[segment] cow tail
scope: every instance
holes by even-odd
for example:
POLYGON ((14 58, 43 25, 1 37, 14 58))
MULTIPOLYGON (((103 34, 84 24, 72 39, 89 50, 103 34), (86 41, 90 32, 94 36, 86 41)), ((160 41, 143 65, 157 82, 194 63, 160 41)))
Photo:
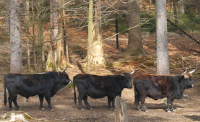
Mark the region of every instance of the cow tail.
POLYGON ((7 103, 7 99, 6 90, 5 80, 5 78, 4 81, 4 103, 5 107, 7 103))
POLYGON ((76 105, 76 93, 75 84, 76 86, 75 82, 75 78, 74 76, 73 81, 74 93, 74 102, 76 105))

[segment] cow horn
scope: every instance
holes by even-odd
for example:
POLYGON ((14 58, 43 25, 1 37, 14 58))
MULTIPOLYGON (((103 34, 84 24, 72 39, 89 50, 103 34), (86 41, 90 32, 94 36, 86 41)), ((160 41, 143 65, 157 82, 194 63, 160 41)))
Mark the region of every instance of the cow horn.
POLYGON ((134 67, 134 70, 129 74, 133 74, 135 71, 136 67, 134 67))
POLYGON ((195 69, 189 72, 191 74, 195 72, 197 70, 195 69))
POLYGON ((62 71, 65 72, 67 68, 67 67, 62 71))
POLYGON ((187 68, 186 71, 181 74, 181 76, 185 75, 187 72, 187 68))
POLYGON ((130 74, 132 74, 136 71, 134 69, 130 74))

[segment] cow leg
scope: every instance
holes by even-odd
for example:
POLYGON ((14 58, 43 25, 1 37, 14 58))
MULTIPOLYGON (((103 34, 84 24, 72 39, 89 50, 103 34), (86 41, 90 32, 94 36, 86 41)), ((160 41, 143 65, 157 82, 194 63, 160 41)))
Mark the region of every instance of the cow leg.
POLYGON ((111 99, 108 95, 107 97, 108 99, 108 108, 111 109, 112 109, 111 104, 111 99))
POLYGON ((112 103, 112 107, 110 108, 115 109, 115 104, 113 103, 115 103, 114 99, 110 102, 112 103))
POLYGON ((79 105, 79 109, 82 110, 83 110, 82 103, 82 99, 83 101, 84 94, 80 94, 80 91, 79 93, 78 99, 79 105))
POLYGON ((147 108, 145 104, 145 99, 144 99, 142 100, 141 101, 142 109, 145 113, 147 110, 147 108))
POLYGON ((134 109, 136 109, 141 110, 139 105, 139 101, 138 94, 135 94, 134 109))
POLYGON ((92 109, 87 100, 88 97, 85 95, 83 98, 84 102, 88 109, 92 109))
POLYGON ((16 108, 16 110, 19 110, 20 108, 18 104, 17 103, 17 96, 16 94, 13 98, 13 102, 16 108))
POLYGON ((171 100, 172 99, 167 98, 167 107, 166 112, 170 112, 171 100))
POLYGON ((176 110, 173 106, 174 99, 172 99, 171 102, 171 110, 174 111, 176 110))
POLYGON ((39 97, 40 103, 40 107, 43 111, 44 109, 43 104, 44 96, 42 95, 38 95, 39 97))
POLYGON ((48 108, 51 110, 53 110, 52 106, 51 105, 51 99, 49 95, 46 95, 45 98, 48 104, 48 108))
POLYGON ((114 109, 115 107, 114 102, 114 98, 111 96, 107 96, 108 98, 108 108, 110 109, 114 109))
POLYGON ((9 109, 12 110, 12 106, 13 96, 9 94, 8 100, 9 102, 9 109))

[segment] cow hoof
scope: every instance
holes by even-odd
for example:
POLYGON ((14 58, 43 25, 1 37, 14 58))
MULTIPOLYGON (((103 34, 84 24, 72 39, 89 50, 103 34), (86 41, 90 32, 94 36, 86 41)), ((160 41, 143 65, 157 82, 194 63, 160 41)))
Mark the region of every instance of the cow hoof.
POLYGON ((54 108, 50 108, 48 109, 52 111, 53 109, 54 108))
POLYGON ((168 110, 166 110, 167 113, 168 111, 168 113, 172 111, 168 110))
POLYGON ((16 110, 19 110, 21 108, 16 108, 16 110))
POLYGON ((92 110, 92 108, 87 108, 90 110, 92 110))
POLYGON ((110 110, 114 110, 114 108, 109 108, 110 110))
POLYGON ((175 112, 176 110, 177 109, 172 109, 172 112, 175 112))
POLYGON ((41 108, 41 110, 44 110, 44 108, 41 108))

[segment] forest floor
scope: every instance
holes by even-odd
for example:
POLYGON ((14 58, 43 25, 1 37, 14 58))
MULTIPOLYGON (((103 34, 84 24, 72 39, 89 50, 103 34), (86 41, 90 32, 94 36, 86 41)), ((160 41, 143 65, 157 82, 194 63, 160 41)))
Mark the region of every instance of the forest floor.
MULTIPOLYGON (((0 121, 6 113, 16 113, 24 112, 33 117, 30 121, 58 121, 81 122, 115 122, 115 111, 107 108, 107 98, 98 99, 94 99, 90 98, 88 100, 93 109, 91 110, 86 109, 86 108, 82 111, 77 108, 78 104, 74 104, 73 88, 66 87, 60 90, 52 99, 52 105, 54 109, 51 111, 47 109, 47 104, 45 101, 44 104, 45 110, 40 110, 39 105, 39 98, 36 96, 30 98, 26 103, 24 98, 20 96, 18 98, 18 103, 21 108, 17 111, 9 111, 8 106, 5 107, 3 103, 3 75, 9 72, 9 42, 0 43, 0 121)), ((133 89, 124 89, 122 92, 122 99, 126 100, 127 106, 128 118, 129 122, 176 122, 187 122, 200 121, 200 77, 198 70, 193 77, 196 83, 195 87, 184 91, 185 97, 179 100, 175 100, 174 103, 175 107, 177 108, 175 112, 171 112, 167 113, 165 110, 166 108, 166 104, 160 100, 153 100, 149 98, 146 99, 146 103, 148 108, 148 112, 139 111, 133 109, 134 95, 133 89)), ((118 50, 114 48, 115 43, 114 39, 105 42, 104 51, 108 62, 112 62, 112 66, 104 67, 92 67, 92 74, 104 75, 111 74, 117 74, 120 72, 131 72, 135 66, 141 71, 153 74, 155 73, 155 40, 152 34, 143 40, 144 48, 147 52, 147 56, 131 57, 124 56, 119 54, 124 50, 127 44, 127 39, 121 39, 120 45, 120 49, 118 50)), ((196 43, 190 42, 190 44, 182 38, 177 43, 172 42, 169 38, 170 68, 171 74, 180 74, 185 70, 181 68, 183 60, 189 69, 195 68, 195 63, 199 63, 200 52, 200 48, 196 43)), ((72 68, 68 68, 66 72, 67 72, 71 80, 77 74, 81 72, 74 62, 82 60, 81 56, 77 54, 85 52, 83 51, 77 51, 73 48, 69 49, 70 59, 71 63, 75 66, 72 68)), ((75 42, 69 44, 69 48, 75 46, 77 47, 81 40, 78 40, 76 44, 75 42)), ((79 49, 85 49, 81 43, 79 49)), ((30 72, 24 72, 25 74, 30 72)))

